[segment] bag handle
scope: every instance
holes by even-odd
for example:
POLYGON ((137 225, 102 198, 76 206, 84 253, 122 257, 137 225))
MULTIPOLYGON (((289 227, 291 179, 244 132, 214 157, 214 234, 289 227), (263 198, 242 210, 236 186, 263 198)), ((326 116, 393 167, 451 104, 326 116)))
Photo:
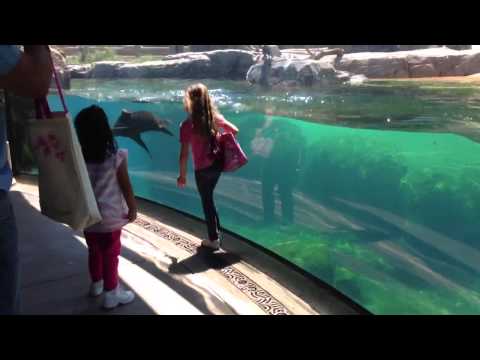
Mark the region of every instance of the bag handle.
MULTIPOLYGON (((46 96, 35 100, 36 117, 43 119, 47 118, 52 118, 52 113, 49 106, 48 101, 46 96)), ((53 71, 53 73, 57 90, 59 96, 64 110, 64 114, 68 114, 68 111, 65 100, 64 95, 59 79, 58 74, 55 68, 52 55, 48 45, 47 46, 50 56, 50 61, 53 71)))
POLYGON ((44 119, 53 117, 52 116, 52 115, 46 98, 39 98, 41 99, 37 99, 33 102, 35 102, 36 118, 44 119))

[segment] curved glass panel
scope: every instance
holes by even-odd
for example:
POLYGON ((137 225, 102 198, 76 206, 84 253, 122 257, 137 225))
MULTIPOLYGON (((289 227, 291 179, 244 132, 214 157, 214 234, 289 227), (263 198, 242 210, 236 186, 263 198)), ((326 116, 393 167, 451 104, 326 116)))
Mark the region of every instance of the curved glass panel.
MULTIPOLYGON (((283 257, 333 286, 372 312, 379 314, 480 314, 480 248, 479 244, 480 184, 480 114, 480 87, 466 83, 374 81, 357 85, 286 91, 262 91, 242 81, 224 81, 202 80, 209 88, 221 112, 241 129, 237 138, 250 159, 248 165, 236 172, 223 174, 215 193, 222 226, 251 240, 283 257)), ((190 161, 187 189, 176 188, 178 171, 179 125, 185 118, 182 102, 184 89, 194 81, 182 80, 133 80, 74 80, 66 100, 73 117, 84 107, 94 103, 103 106, 113 126, 123 108, 132 111, 150 111, 166 121, 174 136, 157 132, 147 132, 140 135, 152 156, 131 138, 117 137, 118 145, 129 150, 129 169, 137 195, 203 218, 190 161)), ((59 109, 59 100, 51 95, 50 102, 59 109)))

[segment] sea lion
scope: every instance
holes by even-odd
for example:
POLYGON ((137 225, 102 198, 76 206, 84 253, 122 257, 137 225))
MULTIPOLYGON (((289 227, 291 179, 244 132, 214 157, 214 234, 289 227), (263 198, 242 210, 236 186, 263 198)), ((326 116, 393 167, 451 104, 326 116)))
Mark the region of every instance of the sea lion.
POLYGON ((124 109, 119 117, 112 130, 115 137, 116 136, 120 136, 130 138, 147 151, 151 158, 151 154, 148 148, 141 138, 142 133, 150 131, 162 132, 167 134, 173 136, 172 132, 168 128, 169 123, 166 121, 159 118, 150 112, 146 111, 141 111, 131 112, 124 109))

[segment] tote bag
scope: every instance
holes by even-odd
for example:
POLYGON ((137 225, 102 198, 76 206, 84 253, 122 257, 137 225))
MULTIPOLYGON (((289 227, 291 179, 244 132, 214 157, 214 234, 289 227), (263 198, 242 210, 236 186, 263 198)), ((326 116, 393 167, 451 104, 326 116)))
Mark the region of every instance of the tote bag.
POLYGON ((37 118, 29 121, 29 135, 31 147, 37 161, 39 172, 38 179, 41 213, 55 221, 66 224, 75 230, 82 230, 102 220, 92 188, 79 142, 67 109, 57 74, 54 69, 55 83, 65 112, 51 112, 46 98, 36 100, 36 106, 37 118))

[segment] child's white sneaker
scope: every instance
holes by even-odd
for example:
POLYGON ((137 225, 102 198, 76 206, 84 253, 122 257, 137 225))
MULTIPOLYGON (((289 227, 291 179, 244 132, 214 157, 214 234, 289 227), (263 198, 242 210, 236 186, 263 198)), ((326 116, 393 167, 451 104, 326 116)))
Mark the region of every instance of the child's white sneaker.
POLYGON ((97 297, 103 293, 103 290, 104 284, 103 280, 99 280, 99 281, 91 283, 90 288, 89 295, 92 297, 97 297))
POLYGON ((105 292, 104 304, 104 308, 108 309, 112 309, 120 305, 124 305, 129 303, 133 301, 135 297, 134 293, 131 291, 124 290, 117 286, 117 288, 113 290, 105 292))
POLYGON ((203 239, 201 245, 204 247, 210 248, 214 250, 219 250, 220 248, 220 241, 219 239, 215 240, 203 239))

